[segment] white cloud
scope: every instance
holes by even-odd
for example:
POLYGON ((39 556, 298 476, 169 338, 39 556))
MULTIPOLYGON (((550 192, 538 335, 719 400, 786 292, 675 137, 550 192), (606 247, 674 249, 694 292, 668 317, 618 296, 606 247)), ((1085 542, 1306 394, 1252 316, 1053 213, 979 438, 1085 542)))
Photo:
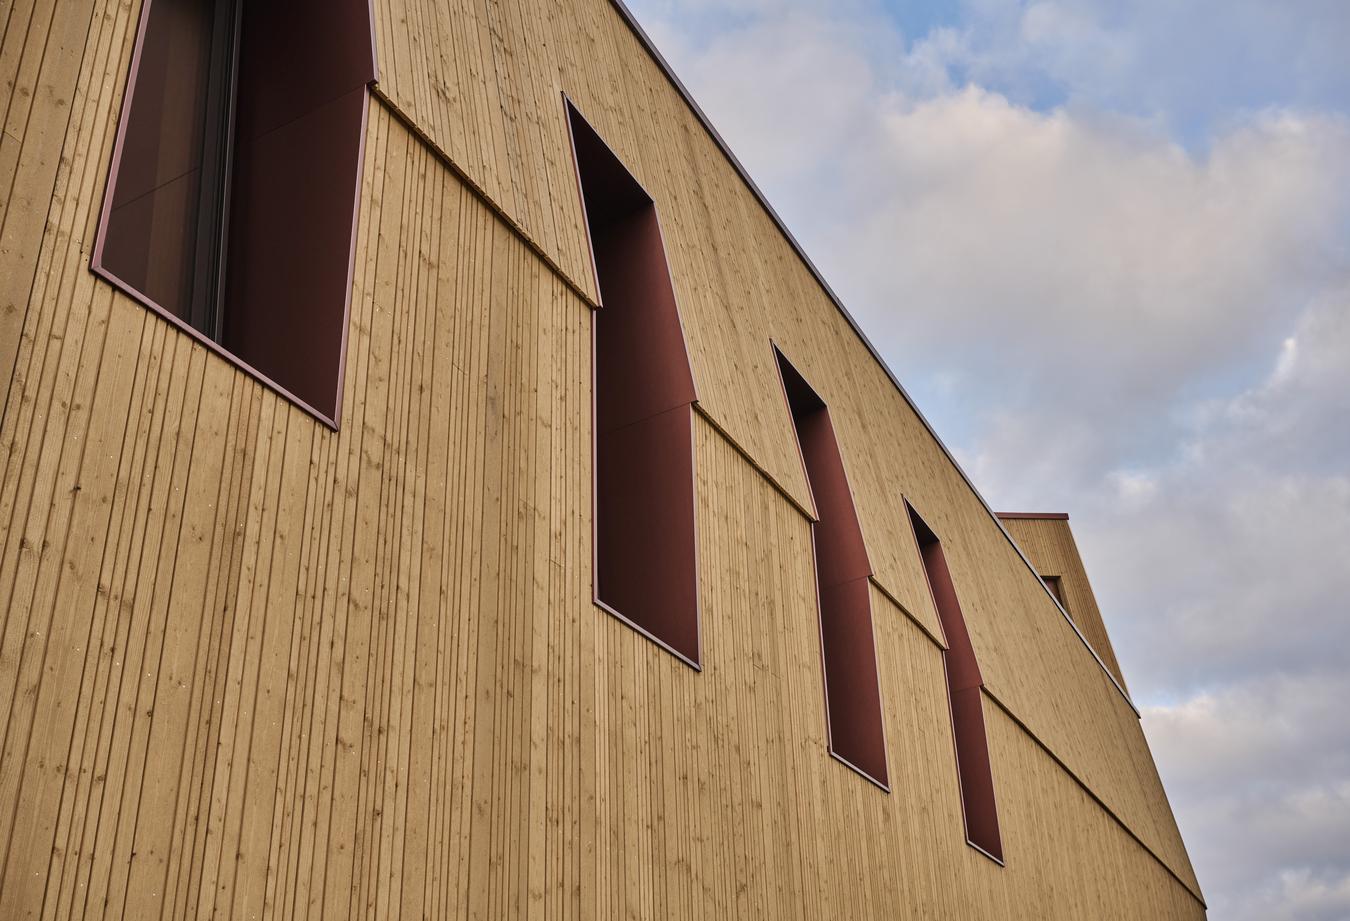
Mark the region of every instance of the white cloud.
POLYGON ((1350 70, 1344 66, 1344 49, 1350 45, 1350 7, 1338 0, 1185 0, 960 0, 965 13, 962 27, 943 37, 944 64, 979 84, 1022 101, 1048 97, 1076 107, 1144 115, 1202 145, 1205 134, 1232 116, 1271 106, 1343 108, 1350 102, 1350 70))
MULTIPOLYGON (((1264 671, 1327 667, 1345 662, 1350 641, 1350 461, 1350 289, 1350 284, 1312 302, 1298 322, 1293 335, 1271 345, 1268 376, 1247 390, 1226 399, 1209 401, 1191 414, 1172 456, 1148 471, 1154 487, 1154 500, 1144 507, 1109 496, 1082 495, 1086 513, 1079 527, 1099 593, 1118 607, 1116 642, 1123 658, 1149 685, 1202 686, 1264 671)), ((1350 730, 1340 742, 1350 748, 1350 730)))
POLYGON ((1114 471, 1108 475, 1109 481, 1114 485, 1117 497, 1122 506, 1132 509, 1138 509, 1148 505, 1158 494, 1158 484, 1154 477, 1146 473, 1123 471, 1114 471))
POLYGON ((1213 918, 1235 921, 1345 919, 1350 900, 1350 757, 1344 744, 1350 725, 1344 701, 1350 690, 1350 678, 1335 672, 1291 678, 1279 677, 1252 680, 1218 693, 1204 693, 1177 705, 1146 707, 1143 720, 1203 882, 1210 896, 1213 918))
POLYGON ((1062 111, 1038 114, 971 87, 942 98, 881 112, 883 129, 843 181, 853 220, 840 217, 821 253, 887 350, 905 362, 936 347, 969 351, 1000 369, 1024 366, 1038 389, 1067 377, 1084 400, 1124 396, 1154 400, 1227 362, 1248 358, 1273 334, 1285 332, 1303 302, 1343 270, 1324 241, 1350 208, 1350 126, 1338 119, 1267 116, 1219 140, 1208 160, 1197 162, 1176 146, 1129 123, 1085 120, 1062 111))

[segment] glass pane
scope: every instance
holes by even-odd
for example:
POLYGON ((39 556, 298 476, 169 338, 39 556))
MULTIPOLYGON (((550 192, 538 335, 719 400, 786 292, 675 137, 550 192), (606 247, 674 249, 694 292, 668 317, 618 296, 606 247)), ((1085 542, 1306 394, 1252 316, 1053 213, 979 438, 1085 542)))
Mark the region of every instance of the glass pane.
MULTIPOLYGON (((150 6, 139 63, 129 88, 132 97, 120 158, 114 175, 111 204, 105 233, 102 266, 167 311, 190 322, 204 176, 213 166, 204 162, 205 143, 213 108, 211 62, 216 6, 211 0, 154 0, 150 6)), ((208 175, 207 183, 219 181, 208 175)))

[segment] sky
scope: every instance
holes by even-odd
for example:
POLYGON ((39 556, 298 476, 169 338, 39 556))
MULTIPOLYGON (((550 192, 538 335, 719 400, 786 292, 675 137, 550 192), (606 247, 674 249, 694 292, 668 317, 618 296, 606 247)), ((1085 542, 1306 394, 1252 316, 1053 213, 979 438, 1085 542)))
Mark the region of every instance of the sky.
POLYGON ((988 500, 999 510, 1067 511, 1214 921, 1350 920, 1350 1, 1318 0, 628 0, 629 6, 988 500))

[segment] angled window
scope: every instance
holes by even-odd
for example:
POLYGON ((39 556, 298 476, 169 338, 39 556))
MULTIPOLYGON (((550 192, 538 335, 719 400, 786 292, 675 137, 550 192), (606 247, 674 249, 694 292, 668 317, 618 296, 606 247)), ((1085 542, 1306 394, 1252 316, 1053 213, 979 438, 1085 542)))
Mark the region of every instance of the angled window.
POLYGON ((1062 588, 1062 580, 1060 576, 1048 576, 1042 575, 1041 578, 1047 588, 1064 609, 1068 612, 1062 588))
POLYGON ((982 707, 982 678, 940 541, 915 510, 906 505, 947 646, 944 658, 966 834, 969 843, 1001 863, 1003 857, 989 752, 982 707))
POLYGON ((775 348, 779 371, 816 510, 813 536, 830 752, 882 786, 888 783, 884 729, 870 602, 870 563, 827 406, 785 357, 775 348))
POLYGON ((595 602, 698 669, 701 660, 697 586, 692 405, 696 396, 658 219, 652 199, 569 102, 567 109, 601 303, 594 316, 595 505, 595 602))
POLYGON ((92 270, 249 368, 332 423, 337 417, 368 83, 376 76, 368 0, 146 0, 93 258, 92 270))

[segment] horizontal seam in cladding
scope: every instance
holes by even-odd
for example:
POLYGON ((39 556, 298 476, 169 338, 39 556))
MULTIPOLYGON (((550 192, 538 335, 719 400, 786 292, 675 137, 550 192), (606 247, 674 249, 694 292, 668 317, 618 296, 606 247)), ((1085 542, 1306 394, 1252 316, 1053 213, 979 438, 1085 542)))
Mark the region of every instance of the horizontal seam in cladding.
POLYGON ((706 421, 713 430, 726 441, 729 446, 740 456, 782 497, 811 524, 816 521, 813 514, 807 509, 780 483, 776 480, 770 472, 763 468, 749 452, 722 426, 700 402, 694 401, 693 407, 697 414, 706 421))
POLYGON ((575 295, 593 310, 600 308, 598 302, 553 259, 545 249, 481 186, 461 167, 390 97, 382 89, 378 82, 370 84, 371 97, 381 104, 384 109, 443 165, 504 225, 575 295))
POLYGON ((868 577, 870 583, 914 625, 940 650, 945 652, 947 648, 942 638, 936 635, 904 604, 884 585, 873 575, 868 577))
POLYGON ((1083 790, 1085 794, 1109 816, 1194 899, 1204 908, 1208 907, 1198 890, 1193 888, 1108 805, 995 694, 985 685, 981 685, 982 692, 1029 738, 1069 777, 1083 790))

